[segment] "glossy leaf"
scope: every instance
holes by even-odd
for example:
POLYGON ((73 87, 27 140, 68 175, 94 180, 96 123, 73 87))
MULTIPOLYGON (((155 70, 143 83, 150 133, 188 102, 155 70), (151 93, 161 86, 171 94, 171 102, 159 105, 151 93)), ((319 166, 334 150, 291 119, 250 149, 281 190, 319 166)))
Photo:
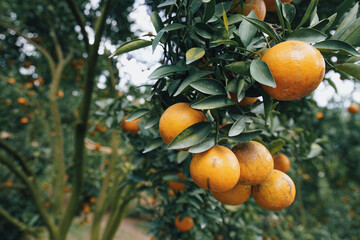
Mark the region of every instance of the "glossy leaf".
POLYGON ((296 14, 296 9, 294 5, 287 3, 283 3, 283 5, 282 12, 285 19, 286 20, 290 23, 292 22, 296 14))
POLYGON ((152 140, 150 144, 151 145, 148 145, 142 153, 146 153, 151 151, 163 145, 164 143, 162 139, 161 138, 157 138, 153 140, 152 140))
MULTIPOLYGON (((254 25, 247 21, 242 21, 240 25, 238 30, 239 36, 241 40, 245 47, 246 47, 250 44, 254 37, 257 32, 257 28, 254 25)), ((249 15, 248 16, 252 18, 256 18, 254 11, 251 11, 249 15)))
POLYGON ((251 62, 250 69, 251 76, 258 82, 264 85, 269 86, 274 88, 277 86, 276 85, 275 81, 267 64, 264 62, 258 59, 256 59, 251 62))
POLYGON ((149 129, 156 125, 159 121, 159 117, 157 116, 153 116, 148 119, 147 120, 144 124, 144 127, 145 129, 149 129))
POLYGON ((209 75, 213 73, 212 71, 200 71, 193 74, 192 74, 185 79, 181 84, 178 89, 175 93, 174 96, 178 96, 180 94, 193 82, 201 78, 209 75))
POLYGON ((360 65, 359 65, 352 63, 344 63, 339 65, 338 65, 334 67, 336 69, 344 72, 354 77, 359 80, 360 80, 360 65))
POLYGON ((211 124, 207 122, 199 122, 187 128, 177 135, 173 141, 169 144, 168 148, 171 149, 181 149, 190 147, 195 145, 199 143, 204 139, 205 139, 210 132, 211 128, 211 124))
POLYGON ((258 29, 267 34, 272 38, 278 42, 280 42, 280 39, 276 32, 273 30, 271 26, 264 22, 258 19, 246 17, 244 17, 244 19, 252 24, 258 28, 258 29))
POLYGON ((326 39, 327 37, 327 35, 315 29, 308 28, 306 29, 298 29, 289 34, 286 39, 287 41, 292 40, 302 41, 308 43, 312 43, 321 41, 326 39))
POLYGON ((192 147, 188 150, 191 153, 199 153, 204 152, 208 150, 215 145, 215 140, 213 136, 207 138, 198 144, 192 147))
POLYGON ((269 143, 269 150, 272 155, 281 150, 281 148, 285 145, 285 141, 281 139, 276 139, 278 140, 275 140, 269 143))
POLYGON ((201 110, 205 110, 216 109, 229 106, 232 105, 234 105, 234 100, 233 102, 230 98, 229 100, 226 95, 213 95, 215 96, 210 96, 203 99, 195 103, 191 104, 191 107, 195 109, 201 110))
POLYGON ((190 86, 199 91, 205 94, 215 95, 224 94, 226 93, 225 89, 221 83, 215 80, 211 79, 201 79, 191 83, 190 86))
POLYGON ((340 24, 339 26, 331 38, 332 39, 339 39, 341 35, 345 32, 352 23, 356 21, 359 5, 359 3, 356 3, 355 5, 346 16, 340 24))
POLYGON ((226 69, 230 71, 234 72, 238 74, 244 75, 248 75, 250 72, 250 66, 251 62, 249 61, 237 61, 239 62, 234 62, 225 66, 226 69))
POLYGON ((347 54, 356 55, 356 56, 360 55, 360 54, 354 47, 347 43, 342 41, 336 40, 324 40, 326 41, 319 42, 313 45, 315 47, 321 51, 328 52, 336 52, 338 51, 343 52, 347 54))
POLYGON ((311 0, 310 4, 309 4, 307 9, 298 27, 297 26, 297 30, 299 28, 307 22, 311 16, 311 15, 315 9, 318 4, 319 0, 311 0))
POLYGON ((126 118, 125 122, 127 122, 135 120, 139 118, 140 118, 145 115, 149 112, 151 111, 147 109, 139 109, 133 112, 126 118))
POLYGON ((246 142, 250 141, 257 136, 263 131, 261 130, 253 130, 249 131, 243 132, 239 135, 234 137, 230 137, 229 139, 239 142, 246 142))
POLYGON ((238 119, 232 126, 229 131, 228 135, 231 137, 239 135, 240 133, 244 131, 246 125, 245 124, 245 119, 246 118, 242 117, 238 119))
POLYGON ((350 25, 340 37, 339 40, 341 40, 353 45, 354 46, 359 46, 360 44, 360 18, 358 18, 354 23, 350 25))
POLYGON ((206 22, 212 18, 215 13, 216 0, 212 0, 210 1, 205 5, 204 22, 206 22))
POLYGON ((188 50, 185 55, 186 57, 186 64, 189 64, 197 60, 202 58, 205 54, 205 50, 202 48, 192 48, 188 50))
POLYGON ((322 20, 317 23, 310 26, 310 28, 313 28, 318 30, 322 32, 324 32, 330 28, 335 20, 337 15, 337 13, 334 14, 328 18, 322 20))
POLYGON ((164 27, 164 25, 160 17, 156 11, 154 11, 150 16, 150 18, 157 33, 164 27))
POLYGON ((135 39, 128 42, 124 43, 119 47, 118 47, 114 53, 109 56, 109 58, 111 58, 115 56, 121 55, 121 54, 129 52, 146 47, 151 45, 152 43, 151 41, 139 39, 135 39))
POLYGON ((174 73, 187 71, 187 67, 174 65, 163 65, 154 70, 148 77, 150 79, 155 79, 174 73))
POLYGON ((166 0, 166 1, 162 3, 157 6, 159 8, 170 6, 176 4, 176 0, 166 0))

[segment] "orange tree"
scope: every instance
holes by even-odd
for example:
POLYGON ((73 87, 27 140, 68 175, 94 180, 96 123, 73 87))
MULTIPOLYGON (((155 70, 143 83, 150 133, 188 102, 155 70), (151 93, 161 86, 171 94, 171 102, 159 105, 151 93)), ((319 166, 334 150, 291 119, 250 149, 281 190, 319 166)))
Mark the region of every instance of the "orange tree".
MULTIPOLYGON (((149 167, 134 172, 134 180, 150 182, 149 192, 161 197, 155 204, 141 210, 156 218, 152 224, 154 236, 159 239, 237 239, 263 237, 291 239, 345 237, 353 237, 355 231, 336 233, 330 228, 315 227, 308 231, 308 210, 303 206, 307 199, 302 187, 303 179, 312 180, 300 167, 311 159, 319 166, 328 167, 316 161, 320 159, 321 147, 318 135, 304 127, 301 119, 311 113, 311 94, 323 80, 326 72, 332 70, 351 78, 360 78, 360 69, 357 64, 359 53, 354 46, 359 46, 359 19, 357 19, 358 3, 346 15, 337 18, 336 14, 319 20, 316 0, 310 2, 302 16, 297 18, 295 5, 276 0, 274 13, 267 18, 273 23, 262 22, 254 12, 245 17, 242 13, 248 1, 226 1, 218 3, 214 1, 181 1, 169 0, 156 6, 165 16, 163 21, 155 10, 150 16, 157 33, 151 40, 135 39, 120 46, 111 56, 118 55, 147 46, 162 47, 164 51, 163 65, 151 73, 149 78, 154 80, 148 102, 153 107, 138 109, 128 116, 127 121, 133 121, 141 117, 147 133, 155 137, 142 153, 149 154, 156 152, 156 158, 146 163, 149 167), (294 162, 289 173, 290 177, 278 170, 274 170, 271 155, 281 150, 294 162), (281 210, 291 205, 295 197, 295 186, 298 193, 294 205, 283 211, 273 213, 262 210, 259 206, 268 210, 281 210), (234 207, 225 206, 210 196, 213 190, 215 198, 228 205, 242 205, 234 207), (172 182, 182 183, 186 187, 174 188, 172 182), (254 198, 247 201, 250 187, 254 198), (240 142, 245 146, 229 149, 240 142), (250 147, 257 141, 261 148, 250 147), (249 150, 247 158, 241 155, 249 150), (251 179, 262 179, 257 182, 251 179)), ((313 188, 321 190, 322 185, 318 184, 313 188)), ((334 85, 327 76, 325 82, 334 85)), ((326 201, 326 193, 319 196, 326 201)))

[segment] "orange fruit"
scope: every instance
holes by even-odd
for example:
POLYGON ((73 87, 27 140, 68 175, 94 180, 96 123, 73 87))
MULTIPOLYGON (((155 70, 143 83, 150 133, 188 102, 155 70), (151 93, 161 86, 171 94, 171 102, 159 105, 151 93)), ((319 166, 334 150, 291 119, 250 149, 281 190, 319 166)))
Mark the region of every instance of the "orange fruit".
POLYGON ((96 203, 97 199, 95 197, 91 197, 89 201, 91 204, 92 204, 96 203))
POLYGON ((355 113, 359 112, 359 105, 355 103, 353 103, 347 108, 349 109, 347 109, 349 113, 353 114, 357 114, 355 113))
POLYGON ((237 183, 237 185, 232 189, 228 191, 224 192, 211 192, 211 193, 214 197, 214 198, 223 203, 229 205, 239 205, 245 202, 250 197, 251 193, 251 186, 249 185, 243 185, 239 183, 237 183))
POLYGON ((265 180, 262 184, 252 187, 252 193, 255 200, 258 205, 263 208, 267 210, 280 210, 285 208, 291 205, 295 198, 296 191, 294 183, 290 177, 284 173, 278 170, 273 170, 269 178, 265 180))
POLYGON ((15 84, 16 82, 15 78, 9 78, 8 81, 9 84, 15 84))
MULTIPOLYGON (((266 6, 264 0, 244 0, 243 2, 244 10, 243 14, 246 16, 252 11, 254 11, 255 15, 257 16, 259 20, 263 21, 265 19, 266 13, 266 6)), ((231 9, 230 10, 232 13, 236 11, 237 13, 241 14, 242 12, 240 1, 241 0, 233 0, 232 3, 231 9)))
POLYGON ((285 154, 279 153, 273 156, 274 165, 274 169, 276 169, 285 173, 289 171, 291 164, 289 159, 285 154))
POLYGON ((201 111, 196 110, 190 107, 190 104, 182 102, 183 103, 177 103, 171 106, 165 110, 160 119, 159 124, 159 129, 160 135, 162 139, 165 143, 167 145, 180 133, 187 128, 195 124, 200 122, 207 121, 205 114, 201 111))
POLYGON ((261 59, 266 62, 273 76, 277 86, 275 88, 263 85, 261 86, 269 95, 278 100, 285 101, 290 101, 304 97, 314 91, 320 85, 325 73, 325 62, 323 57, 317 49, 307 43, 299 41, 286 41, 276 45, 266 52, 261 59))
POLYGON ((20 123, 24 124, 28 124, 29 123, 29 119, 27 117, 23 117, 20 119, 20 123))
MULTIPOLYGON (((266 5, 266 10, 269 12, 276 12, 276 7, 275 0, 264 0, 264 1, 266 5)), ((282 3, 289 3, 293 0, 281 0, 282 3)))
POLYGON ((256 185, 260 184, 267 179, 270 175, 274 165, 272 156, 265 146, 260 143, 253 141, 243 143, 239 143, 232 148, 232 150, 236 156, 239 162, 241 171, 239 182, 245 185, 256 185))
POLYGON ((39 77, 34 80, 36 82, 40 85, 44 83, 44 81, 42 77, 39 77))
MULTIPOLYGON (((184 190, 185 188, 185 184, 182 182, 168 181, 168 184, 170 188, 176 191, 180 191, 180 192, 184 190)), ((182 173, 177 173, 176 176, 178 176, 181 180, 185 181, 186 180, 186 176, 182 173)))
POLYGON ((239 179, 240 175, 240 166, 238 161, 234 153, 229 149, 225 147, 216 145, 210 149, 202 153, 198 153, 194 155, 191 161, 190 166, 190 172, 191 176, 196 184, 201 188, 215 192, 225 192, 231 190, 237 183, 239 179))
POLYGON ((20 104, 25 104, 26 103, 26 99, 22 97, 21 97, 17 99, 17 102, 20 104))
POLYGON ((89 213, 91 210, 90 205, 88 203, 84 203, 83 206, 82 212, 85 213, 89 213))
POLYGON ((194 222, 192 218, 188 216, 183 217, 180 221, 180 216, 177 216, 175 219, 175 225, 176 227, 179 231, 184 232, 190 231, 193 227, 194 226, 194 222))
POLYGON ((126 132, 127 132, 132 135, 136 134, 140 129, 138 125, 138 123, 141 123, 141 119, 137 119, 132 121, 127 122, 125 121, 128 117, 131 114, 128 114, 122 119, 121 124, 122 129, 126 132))
POLYGON ((64 92, 60 90, 55 94, 60 98, 64 97, 64 92))
POLYGON ((323 113, 321 112, 317 112, 316 115, 315 115, 317 119, 322 119, 323 117, 323 113))
POLYGON ((230 92, 231 99, 235 102, 237 102, 239 105, 244 106, 248 106, 255 103, 258 99, 257 97, 247 97, 245 96, 239 103, 238 100, 237 95, 236 93, 232 93, 230 92))

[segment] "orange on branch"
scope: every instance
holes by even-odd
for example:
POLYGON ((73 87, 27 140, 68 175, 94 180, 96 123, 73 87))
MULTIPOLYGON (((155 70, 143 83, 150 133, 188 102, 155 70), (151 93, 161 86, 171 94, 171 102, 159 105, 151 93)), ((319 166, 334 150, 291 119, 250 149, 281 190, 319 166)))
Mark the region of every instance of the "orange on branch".
MULTIPOLYGON (((243 13, 246 17, 251 11, 254 11, 255 15, 257 16, 259 20, 263 21, 265 19, 266 13, 266 6, 264 0, 244 0, 243 3, 244 10, 243 13)), ((240 5, 240 0, 234 0, 232 1, 232 5, 230 11, 231 13, 236 12, 240 14, 242 14, 241 3, 240 5)))
POLYGON ((317 112, 316 115, 315 115, 317 119, 322 119, 323 117, 323 113, 321 112, 317 112))
POLYGON ((245 96, 239 103, 237 96, 237 94, 236 93, 232 93, 230 92, 231 99, 235 102, 236 102, 241 106, 248 106, 253 104, 259 99, 256 97, 247 97, 245 96))
POLYGON ((290 177, 284 173, 278 170, 273 170, 269 178, 265 180, 262 184, 252 187, 252 193, 255 200, 258 205, 263 208, 267 210, 280 210, 285 208, 291 205, 295 198, 296 191, 294 183, 290 177))
POLYGON ((194 224, 194 222, 192 218, 188 216, 183 217, 180 221, 180 216, 177 216, 175 220, 175 225, 178 230, 182 232, 186 232, 191 230, 193 228, 194 224))
POLYGON ((347 109, 349 113, 353 114, 357 114, 355 113, 359 112, 359 105, 355 103, 353 103, 347 108, 349 109, 347 109))
POLYGON ((8 81, 9 84, 15 84, 16 82, 15 78, 9 78, 8 81))
MULTIPOLYGON (((182 182, 168 181, 168 184, 170 188, 176 191, 183 191, 185 188, 185 184, 182 182)), ((186 176, 182 173, 177 173, 176 176, 178 176, 181 180, 185 181, 186 180, 186 176)))
POLYGON ((223 203, 229 205, 239 205, 247 201, 251 194, 251 186, 249 185, 243 185, 238 182, 236 186, 232 189, 228 191, 224 192, 211 192, 211 193, 214 197, 214 198, 223 203))
POLYGON ((24 124, 28 124, 29 123, 29 119, 27 117, 23 117, 20 119, 20 123, 24 124))
POLYGON ((141 119, 137 119, 132 121, 127 122, 125 121, 128 117, 131 114, 128 114, 123 118, 121 122, 121 126, 124 131, 129 133, 129 134, 134 135, 140 130, 140 126, 139 128, 138 123, 141 123, 141 119))
POLYGON ((273 156, 274 165, 274 169, 276 169, 285 173, 289 171, 291 164, 289 159, 285 154, 279 153, 273 156))
POLYGON ((20 104, 25 104, 26 103, 26 99, 23 97, 21 97, 17 99, 17 102, 20 104))
POLYGON ((272 156, 265 146, 260 143, 253 141, 248 141, 250 142, 240 143, 234 146, 232 150, 236 156, 239 162, 241 171, 239 182, 245 185, 256 185, 260 184, 264 181, 269 177, 274 166, 273 160, 272 156))
POLYGON ((240 175, 240 166, 238 161, 234 153, 229 149, 225 147, 216 145, 210 149, 202 153, 198 153, 194 155, 191 161, 190 166, 190 172, 191 176, 196 184, 200 187, 204 189, 209 190, 213 192, 223 192, 231 190, 237 183, 239 179, 240 175))
POLYGON ((160 135, 162 139, 165 143, 167 145, 180 133, 187 128, 195 124, 200 122, 207 121, 205 114, 201 111, 196 110, 190 107, 190 103, 185 103, 177 103, 171 106, 165 110, 160 119, 159 124, 159 129, 160 135))
MULTIPOLYGON (((264 0, 264 1, 266 5, 266 10, 269 12, 276 12, 276 7, 275 0, 264 0)), ((292 2, 292 0, 281 0, 282 3, 288 3, 292 2)))
POLYGON ((314 91, 320 85, 325 73, 325 62, 323 57, 317 49, 307 43, 299 41, 288 41, 277 44, 267 52, 264 55, 261 59, 262 61, 266 62, 273 76, 277 86, 275 88, 268 86, 262 85, 262 87, 269 95, 278 100, 283 101, 292 101, 306 96, 314 91))

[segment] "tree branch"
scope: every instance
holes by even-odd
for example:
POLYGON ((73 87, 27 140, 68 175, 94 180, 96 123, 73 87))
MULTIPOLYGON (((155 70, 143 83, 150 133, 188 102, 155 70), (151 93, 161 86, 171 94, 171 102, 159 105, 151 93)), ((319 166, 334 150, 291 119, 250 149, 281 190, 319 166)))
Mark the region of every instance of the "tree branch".
POLYGON ((67 3, 75 18, 81 29, 81 32, 84 38, 83 38, 85 45, 87 53, 88 51, 89 53, 89 41, 87 33, 85 29, 85 21, 80 12, 77 8, 73 0, 66 0, 67 3))
POLYGON ((47 60, 49 64, 51 72, 55 70, 55 63, 53 59, 47 50, 43 48, 38 44, 30 38, 27 36, 20 30, 3 19, 0 18, 0 26, 2 26, 5 28, 11 29, 11 30, 15 31, 17 35, 22 37, 24 38, 30 43, 39 51, 42 53, 47 60))
POLYGON ((50 29, 50 35, 54 43, 56 54, 57 52, 57 57, 59 61, 63 61, 63 52, 61 46, 61 45, 56 34, 56 33, 52 27, 50 29))
POLYGON ((9 146, 9 145, 4 142, 5 141, 0 140, 0 147, 2 147, 4 149, 19 161, 19 163, 27 175, 34 176, 31 170, 28 166, 24 157, 19 154, 18 151, 17 151, 9 146))

